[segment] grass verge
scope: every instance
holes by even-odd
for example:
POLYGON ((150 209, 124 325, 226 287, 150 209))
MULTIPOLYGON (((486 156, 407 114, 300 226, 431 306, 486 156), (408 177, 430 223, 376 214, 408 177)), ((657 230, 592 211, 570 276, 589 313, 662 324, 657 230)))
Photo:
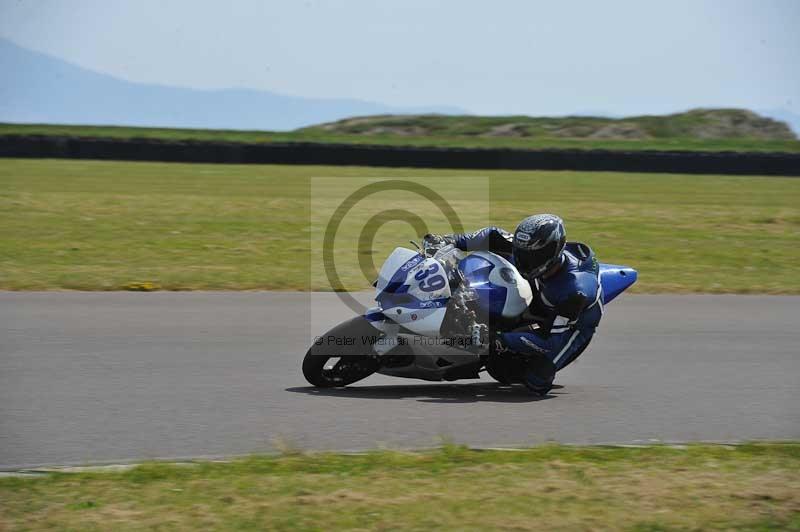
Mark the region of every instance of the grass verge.
POLYGON ((800 530, 800 444, 787 443, 734 446, 692 445, 685 448, 659 447, 629 448, 544 446, 521 451, 476 451, 450 445, 434 451, 409 453, 380 451, 359 455, 321 454, 245 458, 226 463, 199 462, 190 467, 150 463, 122 473, 67 473, 38 478, 0 478, 0 524, 10 529, 109 530, 164 529, 285 530, 424 530, 447 529, 470 530, 696 530, 800 530))
MULTIPOLYGON (((796 273, 800 228, 800 179, 773 177, 706 176, 530 171, 467 171, 306 166, 223 165, 0 159, 0 289, 169 290, 222 289, 326 289, 310 277, 310 178, 332 176, 331 188, 352 187, 379 178, 422 179, 448 190, 447 199, 457 208, 467 229, 493 222, 511 230, 521 218, 535 212, 556 212, 566 219, 569 238, 590 243, 601 261, 631 265, 640 271, 640 282, 633 288, 639 292, 800 293, 800 277, 796 273), (484 176, 490 185, 488 196, 476 200, 474 191, 465 190, 465 176, 484 176), (487 201, 490 220, 474 218, 487 201)), ((379 264, 394 247, 417 237, 408 225, 397 223, 383 226, 372 245, 357 251, 379 264)), ((355 258, 345 259, 338 269, 348 290, 370 288, 355 258)), ((412 200, 399 206, 420 213, 430 212, 430 205, 412 200)), ((342 234, 344 240, 358 241, 357 227, 342 234)), ((449 227, 432 225, 431 231, 446 231, 449 227)), ((326 197, 326 190, 315 190, 316 197, 326 197)))

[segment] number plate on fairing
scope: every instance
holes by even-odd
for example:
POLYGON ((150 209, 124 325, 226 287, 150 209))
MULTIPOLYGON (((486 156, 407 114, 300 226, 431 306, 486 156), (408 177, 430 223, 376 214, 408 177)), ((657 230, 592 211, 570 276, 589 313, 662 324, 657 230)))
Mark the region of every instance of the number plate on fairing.
POLYGON ((380 272, 377 287, 376 299, 380 304, 384 315, 389 319, 419 334, 435 336, 438 332, 451 294, 447 273, 440 262, 432 258, 425 258, 421 255, 402 248, 397 248, 387 260, 380 272))
POLYGON ((408 293, 421 301, 441 299, 450 297, 450 288, 446 273, 443 266, 436 260, 432 258, 427 258, 414 267, 409 270, 406 282, 409 286, 408 293))

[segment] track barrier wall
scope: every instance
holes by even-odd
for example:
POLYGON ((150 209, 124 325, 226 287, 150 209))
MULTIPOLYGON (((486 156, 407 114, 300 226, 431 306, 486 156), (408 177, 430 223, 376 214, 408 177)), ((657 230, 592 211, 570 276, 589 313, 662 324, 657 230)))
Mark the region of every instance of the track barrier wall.
POLYGON ((561 170, 711 174, 800 176, 800 153, 581 150, 549 149, 539 150, 455 148, 307 143, 265 143, 255 144, 207 141, 166 141, 150 139, 125 139, 22 135, 0 136, 0 157, 82 159, 203 163, 333 165, 358 166, 517 170, 561 170))

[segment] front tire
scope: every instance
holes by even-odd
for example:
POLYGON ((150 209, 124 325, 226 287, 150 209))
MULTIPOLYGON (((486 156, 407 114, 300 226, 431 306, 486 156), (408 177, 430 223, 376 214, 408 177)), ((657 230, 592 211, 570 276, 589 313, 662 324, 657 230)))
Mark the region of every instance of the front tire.
POLYGON ((377 371, 381 366, 372 347, 381 335, 364 317, 359 316, 338 325, 319 338, 305 355, 302 366, 303 375, 310 384, 319 387, 343 387, 368 377, 377 371), (338 359, 331 364, 331 359, 338 359))

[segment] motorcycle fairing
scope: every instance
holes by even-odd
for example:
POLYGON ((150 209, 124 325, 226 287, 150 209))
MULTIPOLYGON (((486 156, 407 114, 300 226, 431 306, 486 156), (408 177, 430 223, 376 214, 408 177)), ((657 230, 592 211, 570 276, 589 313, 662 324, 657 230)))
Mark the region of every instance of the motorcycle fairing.
MULTIPOLYGON (((437 336, 446 312, 446 306, 451 294, 448 280, 443 264, 432 258, 426 258, 421 254, 405 248, 397 247, 381 268, 376 285, 376 300, 380 306, 382 318, 391 315, 391 320, 414 333, 427 336, 437 336)), ((374 322, 381 318, 376 312, 372 311, 374 322)))

